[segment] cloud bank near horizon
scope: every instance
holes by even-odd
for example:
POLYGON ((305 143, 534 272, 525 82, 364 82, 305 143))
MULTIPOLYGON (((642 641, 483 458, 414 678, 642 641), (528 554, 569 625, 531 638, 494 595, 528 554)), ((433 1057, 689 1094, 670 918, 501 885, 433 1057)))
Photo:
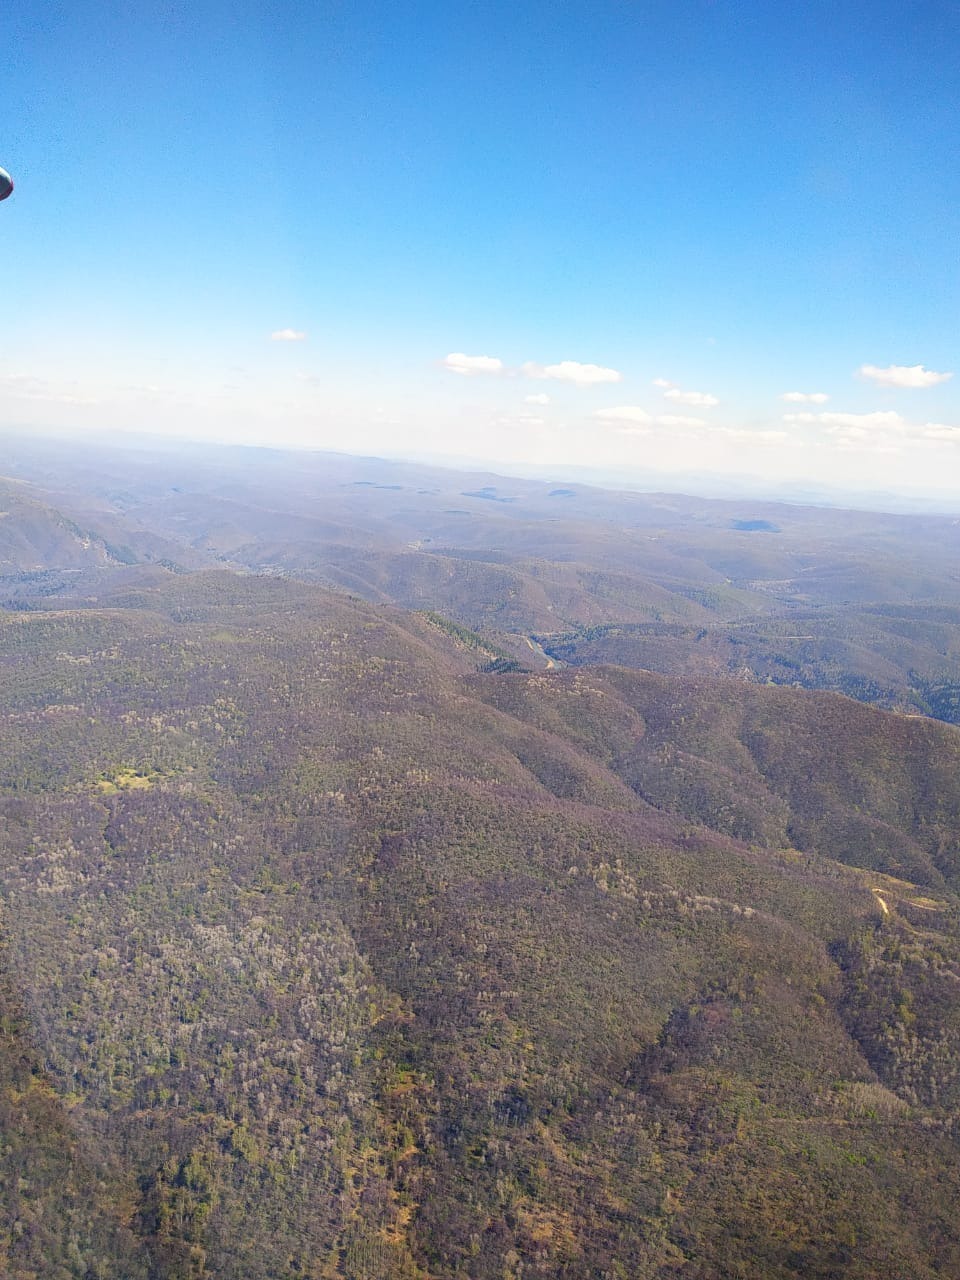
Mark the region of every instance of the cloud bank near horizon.
POLYGON ((893 365, 882 368, 869 364, 863 364, 858 371, 860 377, 881 386, 914 389, 926 389, 953 379, 953 372, 939 372, 928 370, 922 365, 909 366, 893 365))

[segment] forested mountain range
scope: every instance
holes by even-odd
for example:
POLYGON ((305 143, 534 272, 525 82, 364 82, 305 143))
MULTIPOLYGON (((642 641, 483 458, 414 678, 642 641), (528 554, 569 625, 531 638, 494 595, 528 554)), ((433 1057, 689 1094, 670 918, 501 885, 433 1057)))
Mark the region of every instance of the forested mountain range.
POLYGON ((956 680, 951 611, 959 609, 955 522, 602 493, 349 459, 264 457, 96 453, 57 458, 39 444, 12 446, 5 470, 0 631, 0 1270, 16 1278, 129 1277, 133 1280, 624 1278, 932 1277, 960 1271, 960 729, 917 711, 924 687, 956 680), (793 621, 846 657, 883 666, 885 685, 861 700, 797 686, 826 681, 822 656, 796 681, 753 666, 793 621), (656 664, 642 627, 666 629, 656 664))
POLYGON ((585 486, 472 474, 379 459, 159 442, 121 446, 6 436, 0 478, 0 590, 0 598, 14 604, 84 592, 104 567, 153 563, 174 571, 223 564, 242 571, 297 576, 376 602, 434 611, 484 634, 527 664, 608 662, 677 674, 714 675, 835 690, 881 706, 957 721, 960 709, 960 517, 878 514, 757 502, 708 500, 667 494, 614 493, 585 486))

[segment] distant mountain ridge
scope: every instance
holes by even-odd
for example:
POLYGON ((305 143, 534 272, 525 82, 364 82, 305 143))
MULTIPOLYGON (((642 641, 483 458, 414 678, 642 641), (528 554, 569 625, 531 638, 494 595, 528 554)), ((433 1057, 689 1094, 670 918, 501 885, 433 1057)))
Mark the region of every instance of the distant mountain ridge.
POLYGON ((180 569, 225 564, 237 570, 303 578, 376 602, 444 613, 530 664, 611 662, 676 674, 711 675, 835 690, 884 707, 960 721, 960 647, 952 620, 960 610, 960 522, 955 517, 897 516, 749 501, 704 500, 680 495, 621 493, 337 455, 190 446, 72 447, 67 443, 10 437, 6 466, 33 515, 21 518, 16 547, 0 526, 0 555, 7 537, 7 571, 0 573, 0 599, 27 607, 97 592, 98 572, 121 560, 180 569), (70 584, 60 575, 80 568, 87 577, 70 584))

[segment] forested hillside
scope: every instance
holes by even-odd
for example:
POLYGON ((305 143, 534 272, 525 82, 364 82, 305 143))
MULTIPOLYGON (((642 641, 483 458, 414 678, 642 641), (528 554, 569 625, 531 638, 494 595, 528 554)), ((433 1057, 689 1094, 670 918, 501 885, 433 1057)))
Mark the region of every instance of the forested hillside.
POLYGON ((2 886, 0 1257, 12 1277, 250 1278, 645 1277, 932 1277, 960 1273, 960 847, 960 732, 951 726, 861 706, 837 695, 604 668, 519 671, 460 623, 371 604, 288 578, 113 566, 0 614, 0 882, 2 886))

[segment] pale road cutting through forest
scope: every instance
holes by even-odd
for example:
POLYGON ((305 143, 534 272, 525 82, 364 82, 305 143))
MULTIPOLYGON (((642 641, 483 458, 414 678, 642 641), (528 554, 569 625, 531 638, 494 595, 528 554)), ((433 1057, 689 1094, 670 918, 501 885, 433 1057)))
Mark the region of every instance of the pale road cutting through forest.
POLYGON ((556 661, 547 654, 540 645, 529 636, 524 636, 525 641, 531 649, 545 660, 547 669, 555 669, 558 665, 556 661))

